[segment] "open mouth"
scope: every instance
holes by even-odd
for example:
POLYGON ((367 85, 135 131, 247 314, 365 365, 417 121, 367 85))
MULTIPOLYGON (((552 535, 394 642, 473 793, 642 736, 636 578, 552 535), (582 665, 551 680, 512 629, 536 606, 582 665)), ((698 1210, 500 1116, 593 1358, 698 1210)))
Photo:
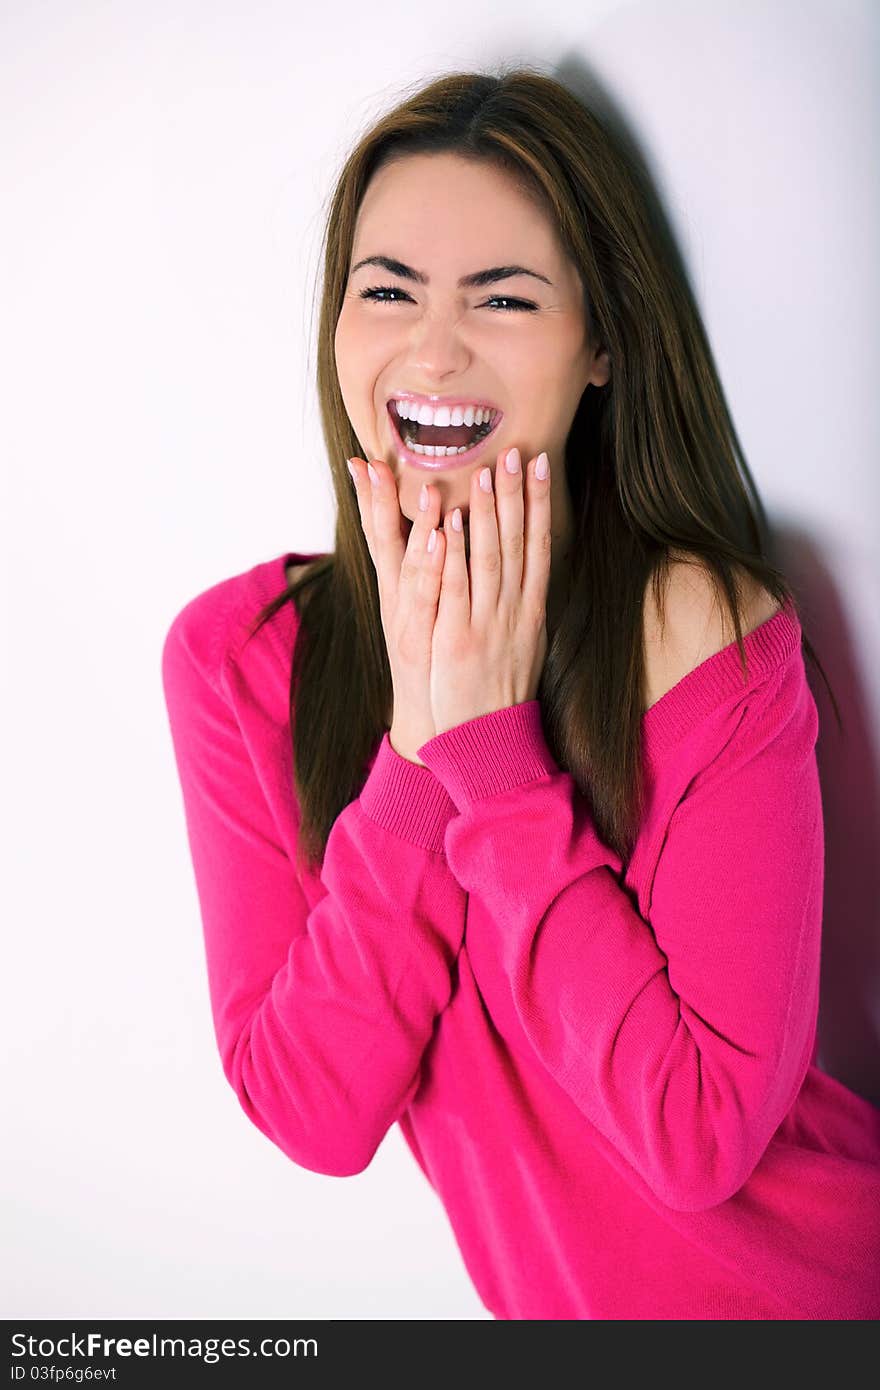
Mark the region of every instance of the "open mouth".
POLYGON ((478 452, 483 442, 495 432, 504 412, 496 409, 489 420, 484 420, 479 424, 422 425, 399 415, 395 399, 388 401, 388 410, 394 432, 406 452, 416 458, 440 460, 448 460, 448 465, 467 460, 478 452))

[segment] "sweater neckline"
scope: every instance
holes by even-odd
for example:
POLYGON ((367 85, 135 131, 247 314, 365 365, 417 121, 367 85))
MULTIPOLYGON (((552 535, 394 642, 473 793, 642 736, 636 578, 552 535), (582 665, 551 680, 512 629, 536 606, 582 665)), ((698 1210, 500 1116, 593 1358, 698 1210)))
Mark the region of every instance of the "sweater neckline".
MULTIPOLYGON (((652 764, 725 699, 753 688, 800 649, 802 629, 792 600, 788 600, 776 612, 743 637, 743 643, 747 659, 748 677, 744 682, 736 640, 694 667, 642 714, 641 721, 643 754, 652 764)), ((323 558, 328 552, 285 552, 275 560, 256 566, 253 574, 264 602, 278 593, 280 587, 287 587, 287 565, 323 558)), ((291 605, 282 610, 292 619, 291 605)))

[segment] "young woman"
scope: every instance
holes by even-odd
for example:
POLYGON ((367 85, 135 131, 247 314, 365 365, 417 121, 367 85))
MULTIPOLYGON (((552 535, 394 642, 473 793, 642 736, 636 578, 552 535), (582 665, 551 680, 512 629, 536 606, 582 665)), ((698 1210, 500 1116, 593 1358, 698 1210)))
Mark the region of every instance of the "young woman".
POLYGON ((340 1177, 362 1171, 395 1121, 444 1206, 475 1289, 497 1319, 868 1319, 880 1316, 880 1110, 815 1067, 823 884, 823 823, 815 750, 819 722, 803 659, 815 659, 784 576, 768 562, 765 516, 741 452, 685 272, 653 204, 641 165, 618 131, 552 78, 522 68, 499 76, 454 73, 420 89, 363 136, 341 172, 327 223, 318 376, 323 427, 339 509, 334 552, 284 555, 206 589, 177 614, 164 644, 163 677, 201 906, 214 1025, 224 1071, 250 1120, 299 1166, 340 1177))

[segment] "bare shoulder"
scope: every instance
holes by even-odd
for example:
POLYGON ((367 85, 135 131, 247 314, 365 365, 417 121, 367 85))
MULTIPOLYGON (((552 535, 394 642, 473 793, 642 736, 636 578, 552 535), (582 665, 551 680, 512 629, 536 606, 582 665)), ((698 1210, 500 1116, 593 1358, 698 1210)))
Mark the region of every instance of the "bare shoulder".
POLYGON ((308 564, 291 564, 287 566, 285 571, 288 584, 292 583, 296 579, 309 568, 308 564))
MULTIPOLYGON (((674 551, 663 593, 662 611, 657 609, 650 579, 646 587, 644 605, 645 686, 642 707, 646 710, 700 664, 735 641, 735 631, 715 592, 712 576, 697 557, 674 551)), ((757 580, 743 570, 738 573, 743 598, 741 622, 744 636, 777 613, 779 605, 757 580)))

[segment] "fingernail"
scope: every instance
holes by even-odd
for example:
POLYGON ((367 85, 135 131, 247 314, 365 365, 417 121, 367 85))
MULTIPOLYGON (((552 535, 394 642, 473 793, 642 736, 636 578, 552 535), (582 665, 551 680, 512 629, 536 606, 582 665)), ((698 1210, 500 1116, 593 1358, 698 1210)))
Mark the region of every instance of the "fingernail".
POLYGON ((418 506, 421 511, 427 510, 429 505, 429 497, 427 487, 424 483, 420 490, 418 506))
POLYGON ((351 459, 347 459, 346 461, 349 472, 353 482, 357 481, 355 469, 351 459))
POLYGON ((453 512, 452 517, 452 528, 458 532, 462 532, 462 516, 460 507, 456 507, 453 512))
POLYGON ((431 528, 427 542, 427 550, 429 553, 433 552, 436 547, 437 541, 437 533, 435 528, 431 528))
POLYGON ((479 481, 479 485, 484 492, 491 494, 492 490, 492 485, 491 468, 485 467, 480 471, 479 481))
POLYGON ((373 467, 371 463, 368 463, 367 467, 369 476, 371 481, 374 486, 379 483, 379 475, 373 467))
POLYGON ((542 452, 536 461, 535 474, 537 478, 543 480, 547 478, 549 470, 549 462, 546 452, 542 452))
POLYGON ((514 475, 518 473, 520 468, 520 454, 518 448, 514 447, 508 451, 505 461, 505 469, 509 474, 514 475))

